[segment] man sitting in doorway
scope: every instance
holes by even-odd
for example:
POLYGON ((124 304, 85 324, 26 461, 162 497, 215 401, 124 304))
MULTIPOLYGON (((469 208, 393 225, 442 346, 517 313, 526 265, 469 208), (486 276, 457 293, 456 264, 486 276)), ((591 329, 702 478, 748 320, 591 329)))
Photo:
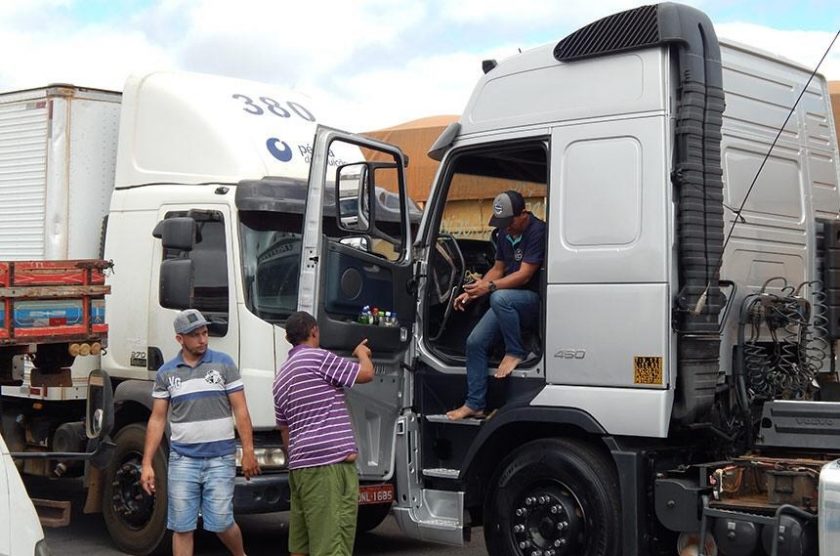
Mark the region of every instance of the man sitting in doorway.
POLYGON ((505 354, 494 376, 498 378, 506 378, 527 356, 522 340, 522 325, 535 323, 540 312, 539 272, 545 257, 546 224, 526 209, 524 199, 519 192, 511 190, 499 194, 493 201, 493 214, 488 225, 497 228, 495 264, 482 278, 464 286, 464 291, 454 301, 454 308, 462 312, 470 302, 490 294, 490 307, 468 337, 466 347, 467 396, 464 404, 459 408, 448 412, 447 416, 452 420, 484 416, 488 379, 488 354, 500 335, 504 340, 505 354))

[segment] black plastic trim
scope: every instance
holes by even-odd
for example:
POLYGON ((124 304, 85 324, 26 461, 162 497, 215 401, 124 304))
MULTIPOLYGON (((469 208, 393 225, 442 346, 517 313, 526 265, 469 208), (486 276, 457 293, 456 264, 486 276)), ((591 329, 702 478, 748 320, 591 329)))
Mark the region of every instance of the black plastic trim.
POLYGON ((464 459, 459 476, 459 480, 464 480, 470 475, 470 471, 476 457, 484 445, 501 429, 511 424, 520 425, 527 423, 544 423, 574 426, 587 433, 601 436, 606 435, 606 431, 594 417, 582 410, 574 408, 513 405, 509 404, 499 409, 495 415, 481 426, 481 430, 472 443, 464 459))
POLYGON ((653 46, 662 42, 657 22, 657 6, 648 5, 608 16, 592 23, 572 33, 558 43, 554 50, 554 57, 559 61, 569 61, 653 46))
POLYGON ((264 513, 290 510, 290 490, 287 472, 273 474, 266 474, 252 478, 248 480, 241 476, 237 476, 235 480, 233 505, 235 514, 264 513))
POLYGON ((126 380, 117 385, 115 390, 113 400, 115 405, 130 401, 137 402, 151 411, 153 403, 152 390, 153 392, 154 382, 149 380, 126 380))

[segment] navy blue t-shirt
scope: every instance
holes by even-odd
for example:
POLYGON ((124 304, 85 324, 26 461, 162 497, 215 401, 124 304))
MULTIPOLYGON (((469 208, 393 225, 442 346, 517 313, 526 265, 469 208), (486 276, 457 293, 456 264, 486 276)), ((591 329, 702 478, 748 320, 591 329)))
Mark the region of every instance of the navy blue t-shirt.
MULTIPOLYGON (((546 245, 546 224, 529 212, 529 223, 521 235, 517 237, 512 237, 503 229, 499 229, 495 259, 504 262, 505 266, 504 276, 510 275, 520 269, 522 261, 542 267, 544 261, 546 245)), ((529 282, 524 287, 538 292, 540 283, 540 271, 534 274, 529 282)))

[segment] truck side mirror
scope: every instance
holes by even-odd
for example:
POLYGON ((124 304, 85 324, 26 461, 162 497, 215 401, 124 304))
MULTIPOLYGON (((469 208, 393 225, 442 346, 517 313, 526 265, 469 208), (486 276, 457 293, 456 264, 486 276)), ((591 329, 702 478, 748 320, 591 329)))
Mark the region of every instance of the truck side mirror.
POLYGON ((193 261, 189 259, 172 259, 161 262, 159 284, 159 300, 162 307, 173 309, 185 309, 191 307, 194 278, 193 261))
POLYGON ((114 421, 112 392, 110 377, 104 370, 93 370, 89 375, 86 414, 86 434, 89 439, 103 440, 113 429, 114 421))
POLYGON ((195 219, 188 217, 178 217, 168 218, 158 223, 153 232, 153 236, 157 238, 161 238, 163 248, 181 251, 191 251, 196 241, 197 233, 197 225, 195 219))
POLYGON ((353 163, 340 166, 336 169, 336 211, 338 227, 343 230, 358 233, 369 232, 371 219, 370 209, 371 205, 370 198, 369 169, 367 163, 353 163))

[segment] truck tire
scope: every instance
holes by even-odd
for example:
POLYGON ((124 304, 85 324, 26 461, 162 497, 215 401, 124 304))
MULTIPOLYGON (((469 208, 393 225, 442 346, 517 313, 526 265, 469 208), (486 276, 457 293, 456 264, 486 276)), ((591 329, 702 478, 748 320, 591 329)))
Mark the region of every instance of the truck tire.
POLYGON ((621 511, 618 481, 614 467, 603 454, 583 442, 567 439, 543 439, 523 445, 501 463, 492 479, 484 507, 484 535, 490 556, 530 556, 534 554, 573 554, 577 556, 619 556, 621 545, 621 511))
POLYGON ((140 484, 140 473, 144 447, 146 426, 138 423, 125 426, 116 435, 114 439, 116 446, 111 461, 105 471, 102 508, 105 523, 112 540, 122 551, 141 556, 155 553, 159 549, 168 548, 166 523, 167 507, 167 453, 162 444, 152 461, 156 479, 156 492, 154 497, 147 496, 140 484))
POLYGON ((357 520, 357 532, 362 533, 370 531, 374 529, 380 525, 390 513, 391 503, 385 504, 372 504, 359 506, 357 520))

